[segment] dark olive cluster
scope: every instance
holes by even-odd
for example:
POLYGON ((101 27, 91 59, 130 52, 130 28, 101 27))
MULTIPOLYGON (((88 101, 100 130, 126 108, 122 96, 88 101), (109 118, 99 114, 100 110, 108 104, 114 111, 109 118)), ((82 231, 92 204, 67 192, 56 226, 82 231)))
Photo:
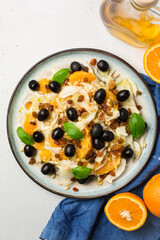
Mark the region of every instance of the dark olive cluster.
POLYGON ((102 149, 103 147, 104 149, 105 143, 105 142, 109 142, 113 140, 114 139, 114 135, 113 132, 105 130, 103 130, 102 126, 99 124, 94 124, 92 128, 90 134, 91 132, 92 139, 92 143, 94 148, 98 150, 102 149))

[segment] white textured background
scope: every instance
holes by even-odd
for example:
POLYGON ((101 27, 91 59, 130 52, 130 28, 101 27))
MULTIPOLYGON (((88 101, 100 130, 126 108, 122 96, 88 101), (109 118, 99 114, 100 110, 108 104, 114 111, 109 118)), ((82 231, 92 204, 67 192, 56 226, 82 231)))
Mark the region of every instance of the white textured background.
POLYGON ((124 59, 139 71, 144 73, 142 62, 143 56, 145 49, 140 49, 129 46, 113 37, 107 32, 100 19, 99 12, 100 0, 11 0, 0 0, 0 239, 7 240, 38 240, 40 234, 43 228, 46 224, 55 207, 64 198, 46 191, 31 181, 21 169, 15 160, 10 150, 6 134, 6 116, 8 103, 11 95, 17 83, 22 76, 31 66, 42 58, 57 51, 69 48, 80 47, 84 47, 97 48, 108 51, 117 55, 124 59))

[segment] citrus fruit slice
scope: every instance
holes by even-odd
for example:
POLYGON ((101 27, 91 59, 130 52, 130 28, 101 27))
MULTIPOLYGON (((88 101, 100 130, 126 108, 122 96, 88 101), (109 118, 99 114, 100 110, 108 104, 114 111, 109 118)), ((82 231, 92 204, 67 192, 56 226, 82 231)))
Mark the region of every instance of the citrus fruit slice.
POLYGON ((153 45, 149 48, 147 50, 144 55, 143 62, 144 68, 146 72, 150 77, 153 80, 158 83, 160 83, 160 42, 158 43, 157 43, 153 45))
POLYGON ((158 217, 160 217, 160 173, 152 177, 146 185, 143 191, 143 198, 147 207, 150 211, 153 214, 158 217))
POLYGON ((86 78, 88 83, 89 82, 90 82, 96 79, 96 76, 92 73, 85 72, 81 71, 76 71, 78 72, 74 72, 74 73, 70 75, 69 79, 72 84, 73 84, 77 81, 79 82, 83 81, 84 78, 86 78))
POLYGON ((116 195, 109 200, 106 205, 104 209, 106 215, 109 221, 113 224, 119 228, 124 230, 129 231, 135 230, 141 227, 144 223, 146 219, 147 215, 147 210, 144 203, 142 199, 136 195, 128 192, 124 193, 121 193, 116 195))

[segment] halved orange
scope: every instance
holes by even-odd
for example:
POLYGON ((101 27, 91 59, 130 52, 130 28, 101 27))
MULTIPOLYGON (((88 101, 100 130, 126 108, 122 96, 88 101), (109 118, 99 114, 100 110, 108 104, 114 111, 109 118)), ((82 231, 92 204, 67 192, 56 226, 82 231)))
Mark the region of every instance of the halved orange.
POLYGON ((144 55, 143 62, 144 68, 146 72, 150 77, 153 80, 158 83, 160 83, 160 42, 157 43, 148 48, 144 55))
POLYGON ((144 224, 147 217, 147 210, 145 205, 142 199, 136 195, 128 192, 124 192, 126 193, 121 193, 116 195, 109 200, 106 205, 104 209, 104 211, 109 221, 113 224, 119 228, 127 231, 131 231, 135 230, 139 228, 144 224))

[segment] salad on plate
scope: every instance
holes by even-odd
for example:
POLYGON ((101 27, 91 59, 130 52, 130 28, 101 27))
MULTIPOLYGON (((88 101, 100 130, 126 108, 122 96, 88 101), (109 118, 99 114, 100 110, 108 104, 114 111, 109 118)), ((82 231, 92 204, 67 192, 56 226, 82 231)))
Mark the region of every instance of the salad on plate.
MULTIPOLYGON (((23 144, 20 149, 29 159, 28 163, 31 165, 39 165, 41 170, 40 174, 49 175, 50 177, 60 179, 57 184, 62 185, 66 190, 70 188, 73 182, 77 181, 81 184, 89 183, 91 181, 96 180, 99 186, 106 182, 112 184, 113 180, 119 177, 125 170, 128 161, 135 161, 139 159, 143 150, 146 146, 145 139, 147 132, 147 125, 140 113, 143 106, 137 105, 136 99, 138 95, 142 94, 138 89, 135 83, 130 79, 125 78, 119 74, 117 69, 111 71, 108 63, 104 60, 91 59, 87 62, 74 61, 68 64, 68 68, 62 68, 53 74, 52 78, 46 76, 40 79, 30 80, 28 84, 28 90, 19 110, 18 121, 17 134, 23 144)), ((74 191, 79 191, 76 187, 74 191)))

